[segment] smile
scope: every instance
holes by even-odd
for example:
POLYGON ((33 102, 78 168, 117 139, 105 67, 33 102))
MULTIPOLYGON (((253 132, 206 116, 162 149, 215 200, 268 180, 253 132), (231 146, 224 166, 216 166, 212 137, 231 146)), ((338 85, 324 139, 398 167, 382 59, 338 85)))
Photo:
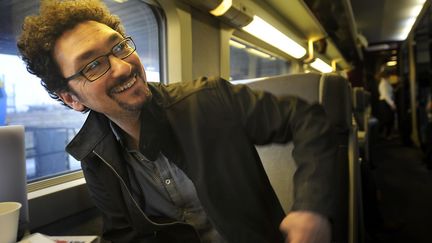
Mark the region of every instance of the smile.
POLYGON ((134 85, 136 83, 137 79, 137 75, 135 74, 133 78, 134 79, 132 79, 125 83, 120 86, 118 86, 114 88, 113 88, 112 92, 115 93, 119 93, 124 91, 128 89, 134 85))

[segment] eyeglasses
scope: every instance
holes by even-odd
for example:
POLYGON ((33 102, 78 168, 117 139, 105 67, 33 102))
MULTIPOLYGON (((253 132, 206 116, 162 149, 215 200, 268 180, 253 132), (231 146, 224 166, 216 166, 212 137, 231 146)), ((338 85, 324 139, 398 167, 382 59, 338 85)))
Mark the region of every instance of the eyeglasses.
POLYGON ((96 80, 102 76, 112 67, 109 60, 109 56, 112 55, 120 59, 124 59, 128 57, 136 50, 136 46, 131 37, 127 37, 121 41, 114 46, 112 48, 110 52, 104 55, 98 57, 86 65, 79 71, 71 76, 64 80, 69 81, 78 77, 81 76, 85 77, 88 81, 92 82, 96 80))

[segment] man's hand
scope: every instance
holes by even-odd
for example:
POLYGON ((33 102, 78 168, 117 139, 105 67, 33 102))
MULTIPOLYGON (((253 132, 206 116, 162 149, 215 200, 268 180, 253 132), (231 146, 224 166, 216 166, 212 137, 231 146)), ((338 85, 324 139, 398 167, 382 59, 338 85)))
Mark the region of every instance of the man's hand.
POLYGON ((286 236, 285 243, 329 243, 331 240, 331 227, 329 221, 324 217, 316 213, 309 211, 292 211, 284 218, 279 227, 280 231, 286 236))

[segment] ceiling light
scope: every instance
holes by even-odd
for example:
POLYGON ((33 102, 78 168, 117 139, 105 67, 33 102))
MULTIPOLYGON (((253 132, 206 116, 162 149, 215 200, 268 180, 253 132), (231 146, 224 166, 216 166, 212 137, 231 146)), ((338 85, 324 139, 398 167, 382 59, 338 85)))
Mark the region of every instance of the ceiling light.
POLYGON ((416 17, 412 17, 410 18, 405 20, 402 29, 401 33, 400 31, 399 39, 404 40, 406 39, 412 28, 416 20, 416 17))
POLYGON ((212 15, 217 16, 221 16, 227 12, 232 5, 232 0, 223 0, 221 4, 219 5, 214 9, 210 11, 209 11, 212 15))
POLYGON ((416 5, 413 5, 410 9, 406 9, 406 13, 408 17, 404 22, 402 25, 402 29, 397 37, 397 38, 401 40, 405 40, 410 32, 416 20, 420 13, 423 8, 426 1, 424 0, 418 0, 416 5))
POLYGON ((310 64, 310 66, 319 71, 323 73, 329 73, 333 71, 332 67, 319 58, 316 58, 315 61, 310 64))
POLYGON ((306 49, 294 41, 265 21, 256 15, 253 17, 253 21, 243 28, 243 30, 254 36, 275 47, 286 53, 291 56, 298 59, 302 57, 306 54, 306 49))
POLYGON ((423 7, 423 4, 418 4, 420 5, 416 5, 412 7, 411 8, 409 11, 410 12, 409 16, 417 17, 420 13, 423 7))
POLYGON ((371 45, 367 47, 366 48, 367 51, 376 51, 387 50, 391 48, 392 47, 388 44, 379 44, 375 45, 371 45))
POLYGON ((396 66, 397 65, 397 61, 389 61, 385 64, 388 66, 396 66))

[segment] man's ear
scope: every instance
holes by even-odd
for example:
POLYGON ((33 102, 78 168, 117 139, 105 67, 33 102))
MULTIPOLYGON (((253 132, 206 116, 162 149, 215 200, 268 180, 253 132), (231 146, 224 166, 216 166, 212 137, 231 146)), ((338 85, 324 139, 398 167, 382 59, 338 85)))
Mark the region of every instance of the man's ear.
POLYGON ((79 100, 77 96, 66 91, 64 91, 57 93, 57 94, 63 102, 73 109, 81 112, 85 110, 86 108, 79 100))

